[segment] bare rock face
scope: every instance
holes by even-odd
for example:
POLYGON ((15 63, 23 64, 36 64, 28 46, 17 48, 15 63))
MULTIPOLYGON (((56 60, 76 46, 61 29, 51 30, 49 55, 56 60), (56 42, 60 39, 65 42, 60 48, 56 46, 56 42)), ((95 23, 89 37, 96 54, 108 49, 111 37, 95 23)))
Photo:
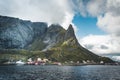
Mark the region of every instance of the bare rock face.
POLYGON ((76 38, 74 32, 74 30, 71 24, 70 24, 66 32, 65 36, 65 40, 69 39, 70 38, 76 38))
POLYGON ((46 34, 47 28, 48 28, 47 23, 41 22, 33 22, 32 25, 31 25, 34 33, 34 37, 38 37, 42 38, 44 35, 45 32, 46 34))
POLYGON ((38 34, 36 34, 37 32, 40 36, 41 33, 44 33, 44 27, 41 27, 42 25, 47 27, 47 25, 44 25, 47 23, 33 23, 29 21, 24 21, 17 18, 8 17, 4 16, 0 16, 0 48, 5 49, 19 49, 23 48, 33 41, 34 36, 38 34), (32 27, 35 25, 37 25, 36 27, 32 27), (41 28, 35 28, 39 26, 41 28), (42 31, 39 31, 40 30, 42 31))
POLYGON ((75 35, 74 29, 73 28, 71 24, 70 24, 66 32, 64 37, 64 41, 69 40, 70 40, 69 45, 73 45, 80 46, 80 45, 75 35))
POLYGON ((63 35, 64 34, 65 30, 66 29, 61 28, 63 27, 57 24, 53 24, 48 27, 50 28, 48 28, 46 33, 45 34, 43 42, 46 44, 48 44, 46 48, 46 49, 50 48, 55 45, 55 44, 61 42, 59 41, 63 41, 64 37, 63 35), (62 35, 62 30, 63 32, 63 33, 62 35))

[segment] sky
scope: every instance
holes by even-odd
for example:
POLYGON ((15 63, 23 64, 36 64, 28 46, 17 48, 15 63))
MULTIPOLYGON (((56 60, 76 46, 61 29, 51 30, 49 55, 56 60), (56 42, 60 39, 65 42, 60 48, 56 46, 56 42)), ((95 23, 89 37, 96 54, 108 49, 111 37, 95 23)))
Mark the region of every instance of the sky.
POLYGON ((74 28, 75 32, 75 33, 80 44, 83 46, 96 54, 101 55, 110 55, 110 57, 116 60, 120 60, 120 48, 119 50, 120 44, 120 0, 0 0, 0 15, 7 16, 15 17, 26 20, 30 20, 34 22, 47 22, 49 25, 53 23, 57 23, 60 24, 66 29, 68 28, 69 24, 72 24, 74 28))

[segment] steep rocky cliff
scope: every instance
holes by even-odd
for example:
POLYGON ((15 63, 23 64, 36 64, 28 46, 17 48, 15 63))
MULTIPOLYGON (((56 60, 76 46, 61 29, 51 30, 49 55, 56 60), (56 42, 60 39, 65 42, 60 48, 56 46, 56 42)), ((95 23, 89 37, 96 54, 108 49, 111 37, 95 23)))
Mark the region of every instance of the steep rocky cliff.
POLYGON ((0 16, 0 48, 5 49, 21 49, 28 45, 28 44, 32 43, 32 42, 34 38, 34 37, 38 36, 41 37, 44 32, 45 32, 47 28, 47 24, 45 23, 40 22, 42 23, 33 23, 29 21, 24 21, 17 18, 8 17, 4 16, 0 16))

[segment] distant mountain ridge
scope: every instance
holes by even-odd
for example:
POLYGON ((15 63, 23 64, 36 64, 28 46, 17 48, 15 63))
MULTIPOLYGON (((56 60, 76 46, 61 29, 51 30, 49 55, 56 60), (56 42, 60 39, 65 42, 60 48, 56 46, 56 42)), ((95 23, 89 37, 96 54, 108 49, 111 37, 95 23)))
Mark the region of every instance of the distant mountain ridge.
MULTIPOLYGON (((51 60, 56 61, 62 61, 60 62, 69 61, 76 61, 89 60, 93 60, 96 62, 104 59, 101 58, 103 57, 98 56, 81 46, 78 41, 74 33, 74 30, 71 23, 66 31, 61 25, 57 24, 53 24, 49 26, 44 22, 34 22, 23 20, 16 18, 8 17, 4 16, 0 16, 0 50, 1 48, 0 54, 6 53, 7 54, 11 56, 10 53, 14 53, 12 54, 19 53, 23 53, 26 55, 24 56, 31 57, 36 56, 45 57, 51 60), (25 50, 25 52, 24 52, 20 50, 25 50), (15 51, 12 50, 15 49, 15 51), (8 50, 7 51, 7 52, 4 51, 8 50), (29 52, 30 51, 32 52, 29 52)), ((104 58, 106 62, 111 62, 113 61, 108 58, 104 58)), ((5 57, 0 57, 1 58, 3 59, 5 57)), ((6 58, 9 59, 9 57, 6 58)))

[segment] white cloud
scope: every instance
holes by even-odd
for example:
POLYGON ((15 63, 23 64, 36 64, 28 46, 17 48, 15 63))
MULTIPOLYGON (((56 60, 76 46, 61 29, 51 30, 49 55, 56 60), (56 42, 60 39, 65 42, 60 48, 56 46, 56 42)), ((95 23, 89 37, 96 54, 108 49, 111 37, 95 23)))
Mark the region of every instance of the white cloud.
POLYGON ((71 2, 71 0, 33 0, 35 1, 31 0, 1 0, 0 3, 0 15, 4 15, 8 16, 17 17, 22 19, 26 19, 34 21, 41 21, 48 22, 48 24, 55 23, 57 23, 62 24, 65 29, 66 29, 69 24, 69 22, 70 24, 73 18, 74 14, 74 13, 71 7, 72 7, 71 2))
MULTIPOLYGON (((71 23, 74 16, 74 15, 75 14, 66 12, 65 17, 61 25, 64 26, 65 29, 67 29, 69 24, 71 23)), ((75 28, 76 30, 76 27, 75 28)))
POLYGON ((74 3, 76 7, 74 7, 78 13, 79 12, 82 16, 89 16, 96 17, 100 15, 103 15, 108 12, 112 13, 114 15, 120 15, 120 9, 119 11, 120 7, 120 0, 75 0, 77 1, 73 0, 74 3))
POLYGON ((102 29, 110 34, 117 35, 115 36, 120 36, 120 16, 115 16, 111 14, 113 13, 107 13, 103 16, 99 16, 98 19, 97 25, 102 29))
POLYGON ((75 0, 77 1, 73 0, 74 4, 76 7, 74 7, 76 11, 80 13, 81 15, 86 17, 89 16, 95 17, 99 15, 104 13, 106 10, 106 6, 107 0, 75 0))
POLYGON ((87 14, 86 9, 86 5, 83 0, 72 0, 74 4, 73 5, 75 11, 80 13, 82 16, 86 16, 87 14))
POLYGON ((111 52, 111 54, 115 53, 119 53, 120 51, 119 46, 120 48, 120 41, 119 41, 110 35, 91 35, 87 36, 79 40, 82 45, 87 48, 93 52, 97 54, 110 54, 111 52))
POLYGON ((91 0, 87 3, 86 7, 87 5, 86 9, 88 13, 88 15, 93 16, 94 17, 104 13, 105 11, 105 6, 106 0, 91 0))
POLYGON ((120 61, 120 56, 112 56, 111 58, 116 61, 120 61))
POLYGON ((118 15, 119 17, 120 13, 120 0, 107 0, 106 7, 107 11, 105 12, 110 12, 114 15, 118 15))

